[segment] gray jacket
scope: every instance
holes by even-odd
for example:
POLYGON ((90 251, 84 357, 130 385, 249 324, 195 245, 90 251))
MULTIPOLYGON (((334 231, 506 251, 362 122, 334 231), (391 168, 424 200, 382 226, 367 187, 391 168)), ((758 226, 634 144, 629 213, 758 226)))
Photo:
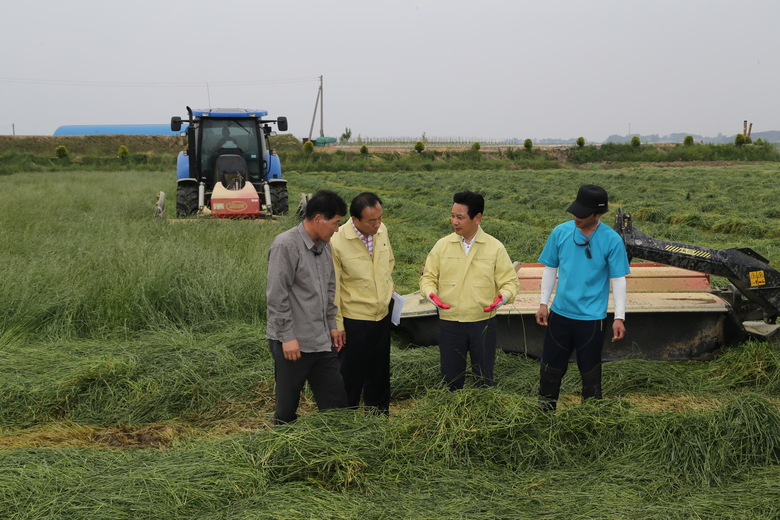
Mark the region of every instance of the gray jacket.
POLYGON ((297 338, 302 353, 330 351, 332 347, 330 329, 336 329, 337 308, 334 303, 336 283, 330 244, 319 241, 315 245, 301 224, 278 235, 271 244, 268 255, 267 308, 267 327, 266 334, 267 338, 285 342, 297 338))

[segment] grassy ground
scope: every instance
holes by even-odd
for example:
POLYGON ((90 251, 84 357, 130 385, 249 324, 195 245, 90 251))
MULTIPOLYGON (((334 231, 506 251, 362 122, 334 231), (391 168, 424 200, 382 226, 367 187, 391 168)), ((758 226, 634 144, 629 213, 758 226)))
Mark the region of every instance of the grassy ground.
MULTIPOLYGON (((708 362, 661 362, 626 360, 605 365, 605 401, 579 405, 577 374, 566 374, 562 411, 548 416, 535 409, 538 363, 518 355, 498 354, 496 389, 450 394, 439 389, 436 349, 416 348, 400 335, 393 337, 392 418, 386 420, 361 413, 306 414, 296 425, 272 430, 272 370, 264 336, 265 254, 273 236, 296 223, 293 217, 274 222, 155 221, 153 207, 157 190, 174 191, 173 172, 69 172, 26 172, 0 177, 5 204, 0 217, 0 445, 0 518, 765 518, 778 516, 780 469, 780 351, 774 343, 745 343, 708 362)), ((486 195, 485 229, 504 241, 513 259, 534 262, 551 228, 568 217, 564 211, 580 184, 595 182, 609 189, 611 205, 635 213, 635 226, 659 238, 720 248, 747 246, 780 263, 777 163, 722 167, 631 167, 544 171, 353 173, 288 173, 292 200, 323 187, 336 190, 347 200, 366 188, 380 193, 398 262, 396 281, 400 292, 413 291, 427 250, 447 232, 451 193, 467 188, 486 195)), ((314 409, 307 395, 303 411, 314 409)))

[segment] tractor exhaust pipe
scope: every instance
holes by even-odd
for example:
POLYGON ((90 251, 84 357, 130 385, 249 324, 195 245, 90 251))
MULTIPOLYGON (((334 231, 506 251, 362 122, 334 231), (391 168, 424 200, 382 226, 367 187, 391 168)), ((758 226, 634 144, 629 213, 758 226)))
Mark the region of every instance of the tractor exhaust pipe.
POLYGON ((267 211, 269 215, 273 215, 271 199, 270 188, 268 183, 265 183, 263 186, 265 202, 266 204, 267 211))

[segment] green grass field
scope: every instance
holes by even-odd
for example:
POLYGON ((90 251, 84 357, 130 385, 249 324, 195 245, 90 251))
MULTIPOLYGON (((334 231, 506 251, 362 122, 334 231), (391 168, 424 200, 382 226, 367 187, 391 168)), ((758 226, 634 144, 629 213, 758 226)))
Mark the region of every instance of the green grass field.
MULTIPOLYGON (((438 387, 438 354, 433 348, 416 348, 400 334, 393 339, 392 415, 388 421, 358 412, 316 414, 309 399, 304 400, 304 417, 293 426, 271 429, 273 374, 264 334, 267 248, 275 235, 297 223, 293 216, 272 222, 171 221, 152 217, 157 191, 165 190, 171 203, 176 184, 173 172, 64 171, 0 174, 4 205, 0 220, 0 518, 471 518, 771 518, 780 515, 780 350, 775 344, 750 342, 728 350, 711 362, 662 362, 626 360, 605 365, 605 401, 579 405, 577 374, 568 374, 564 382, 565 406, 551 417, 539 413, 534 405, 539 363, 521 356, 498 353, 496 389, 447 393, 438 387)), ((611 207, 634 213, 636 227, 658 238, 718 248, 750 246, 776 264, 780 263, 779 163, 722 166, 596 166, 557 170, 286 173, 293 207, 301 194, 331 188, 348 200, 365 189, 380 194, 397 261, 396 284, 400 293, 413 292, 427 252, 449 229, 451 194, 464 188, 482 192, 487 202, 483 228, 504 242, 513 260, 535 262, 550 230, 568 217, 564 210, 582 183, 597 183, 609 190, 611 207)))

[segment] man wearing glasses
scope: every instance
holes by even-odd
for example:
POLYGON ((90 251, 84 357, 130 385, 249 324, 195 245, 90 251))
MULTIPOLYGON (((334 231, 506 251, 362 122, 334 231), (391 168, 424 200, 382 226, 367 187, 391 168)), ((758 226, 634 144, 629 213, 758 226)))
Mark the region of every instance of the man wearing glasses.
POLYGON ((601 216, 608 211, 608 194, 602 187, 590 184, 580 187, 576 199, 566 210, 575 217, 570 221, 558 225, 549 236, 538 262, 544 264, 541 286, 541 303, 536 315, 537 323, 546 327, 540 371, 540 404, 543 409, 551 411, 556 408, 562 379, 568 367, 568 361, 574 350, 582 381, 582 399, 601 398, 601 353, 605 335, 605 329, 611 280, 614 303, 614 320, 612 326, 612 342, 620 340, 625 336, 626 275, 630 272, 628 259, 622 239, 611 227, 600 223, 601 216), (558 277, 556 294, 551 309, 547 307, 558 277))
POLYGON ((362 394, 364 405, 388 416, 391 393, 390 384, 391 319, 393 286, 392 273, 395 261, 386 226, 383 222, 382 200, 373 192, 363 192, 353 199, 350 206, 350 218, 332 238, 331 245, 336 276, 335 302, 339 310, 336 319, 338 329, 343 339, 344 348, 339 351, 339 360, 349 408, 357 408, 362 394))

